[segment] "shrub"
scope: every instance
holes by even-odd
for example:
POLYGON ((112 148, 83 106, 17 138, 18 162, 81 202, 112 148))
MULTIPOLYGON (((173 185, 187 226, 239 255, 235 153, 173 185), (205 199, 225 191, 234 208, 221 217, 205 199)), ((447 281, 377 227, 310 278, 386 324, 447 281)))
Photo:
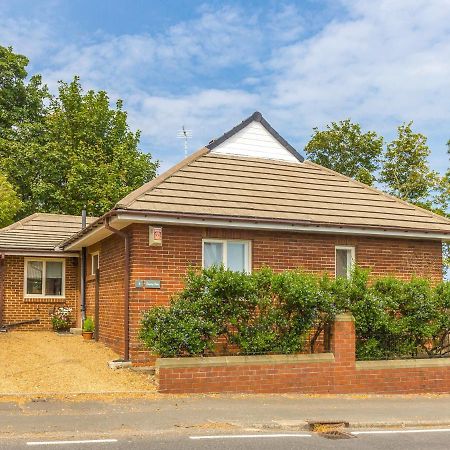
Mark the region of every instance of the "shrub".
POLYGON ((386 359, 423 356, 433 357, 450 354, 450 284, 445 282, 433 288, 426 279, 415 278, 406 282, 388 276, 369 283, 369 271, 356 268, 349 279, 307 274, 296 271, 275 273, 267 267, 249 274, 229 271, 222 268, 211 268, 198 272, 191 271, 187 276, 185 289, 172 299, 169 306, 152 308, 143 315, 140 337, 148 349, 162 357, 207 355, 218 351, 217 342, 223 344, 222 353, 227 353, 230 348, 243 354, 260 353, 295 353, 307 350, 306 345, 310 344, 309 352, 314 352, 318 337, 328 330, 337 314, 344 311, 351 311, 355 318, 356 344, 356 355, 358 359, 386 359))
POLYGON ((426 356, 431 357, 440 356, 450 353, 450 349, 448 340, 450 328, 450 283, 443 283, 433 288, 427 280, 419 278, 414 278, 406 282, 391 277, 387 277, 376 280, 371 287, 367 287, 366 295, 354 302, 350 302, 350 309, 355 318, 357 345, 357 359, 389 359, 426 356))
POLYGON ((145 313, 142 323, 140 337, 148 349, 162 356, 174 356, 203 355, 213 353, 219 336, 224 343, 226 353, 229 345, 237 346, 241 353, 294 353, 303 350, 307 342, 307 336, 316 321, 330 322, 337 311, 327 290, 330 284, 328 279, 296 272, 287 272, 276 274, 266 268, 250 274, 229 271, 222 268, 210 268, 198 273, 192 271, 188 274, 185 289, 172 300, 168 308, 162 307, 153 308, 145 313))
POLYGON ((72 309, 68 307, 60 307, 55 310, 51 316, 51 320, 54 331, 68 331, 72 322, 70 315, 72 311, 72 309))
POLYGON ((88 332, 90 333, 95 331, 95 325, 93 319, 90 317, 88 317, 84 320, 83 325, 83 330, 84 332, 88 332))

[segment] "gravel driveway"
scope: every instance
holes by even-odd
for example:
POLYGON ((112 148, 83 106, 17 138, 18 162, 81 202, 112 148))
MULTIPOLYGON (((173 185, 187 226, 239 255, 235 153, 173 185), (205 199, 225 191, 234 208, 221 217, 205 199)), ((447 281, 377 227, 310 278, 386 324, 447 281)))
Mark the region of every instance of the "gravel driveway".
POLYGON ((128 369, 112 370, 107 367, 107 362, 118 358, 117 354, 100 343, 92 342, 84 342, 81 336, 70 335, 62 336, 52 332, 27 332, 14 331, 0 334, 0 395, 11 394, 30 394, 53 393, 63 394, 80 393, 95 393, 155 391, 154 386, 149 376, 141 373, 136 373, 128 369))

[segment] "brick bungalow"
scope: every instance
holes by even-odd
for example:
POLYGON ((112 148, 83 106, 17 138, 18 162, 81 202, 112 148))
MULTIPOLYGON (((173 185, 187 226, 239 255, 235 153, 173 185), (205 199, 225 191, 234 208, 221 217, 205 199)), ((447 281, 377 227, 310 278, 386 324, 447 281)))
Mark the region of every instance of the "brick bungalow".
MULTIPOLYGON (((301 268, 313 272, 327 272, 333 275, 348 276, 353 264, 371 268, 373 276, 392 274, 405 280, 414 275, 426 276, 435 283, 442 279, 442 242, 450 239, 450 221, 306 160, 274 130, 259 113, 255 113, 240 124, 155 179, 125 197, 111 211, 65 239, 54 248, 65 261, 65 283, 66 301, 73 291, 77 312, 85 306, 87 315, 96 318, 98 338, 128 359, 138 363, 150 357, 142 348, 137 337, 142 312, 156 305, 165 305, 173 294, 182 288, 184 276, 189 268, 222 264, 230 269, 250 271, 266 265, 278 270, 301 268), (79 283, 69 282, 72 265, 69 261, 86 260, 86 276, 79 283)), ((14 256, 4 252, 0 239, 0 252, 3 256, 3 319, 24 318, 27 314, 6 312, 26 308, 29 300, 24 288, 28 282, 24 263, 28 255, 14 256)), ((81 278, 81 262, 74 271, 81 278)))
MULTIPOLYGON (((0 327, 13 324, 20 325, 20 329, 51 329, 50 316, 56 307, 64 305, 71 307, 76 315, 80 307, 80 266, 79 261, 80 251, 64 251, 59 247, 60 243, 81 229, 82 225, 81 216, 36 213, 0 230, 0 327)), ((95 218, 87 218, 87 224, 91 223, 95 218)))

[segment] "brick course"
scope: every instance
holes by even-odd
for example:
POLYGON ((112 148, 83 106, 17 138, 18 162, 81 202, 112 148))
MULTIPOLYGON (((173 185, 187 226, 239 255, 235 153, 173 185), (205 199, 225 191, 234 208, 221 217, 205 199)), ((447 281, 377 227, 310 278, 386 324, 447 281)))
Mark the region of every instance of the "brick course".
MULTIPOLYGON (((156 372, 159 392, 170 393, 300 393, 325 394, 360 393, 391 394, 426 393, 450 393, 450 359, 426 362, 436 365, 431 367, 389 368, 389 361, 385 368, 371 369, 360 369, 355 366, 355 336, 353 319, 345 319, 335 322, 333 329, 332 348, 335 362, 301 362, 290 364, 267 364, 220 365, 208 367, 159 367, 156 372)), ((416 364, 420 366, 421 361, 416 364)))

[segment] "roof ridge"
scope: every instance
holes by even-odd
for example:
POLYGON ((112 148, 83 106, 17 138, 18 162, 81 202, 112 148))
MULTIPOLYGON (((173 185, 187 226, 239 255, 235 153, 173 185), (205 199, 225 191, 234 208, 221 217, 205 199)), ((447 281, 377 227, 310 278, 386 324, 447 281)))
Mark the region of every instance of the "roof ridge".
POLYGON ((440 215, 422 207, 415 205, 400 198, 382 191, 372 186, 367 185, 363 183, 324 166, 322 166, 309 160, 305 160, 305 163, 309 164, 322 169, 333 174, 337 175, 341 178, 347 180, 376 193, 387 198, 394 200, 408 206, 413 209, 416 209, 425 213, 431 217, 437 218, 441 220, 445 223, 450 224, 450 220, 444 216, 440 215))
POLYGON ((115 208, 127 208, 130 204, 136 200, 142 195, 148 192, 156 187, 161 183, 167 179, 176 172, 185 167, 194 161, 210 152, 211 151, 207 147, 203 147, 185 158, 177 164, 173 166, 165 172, 157 177, 148 182, 139 188, 133 191, 116 203, 115 208))

